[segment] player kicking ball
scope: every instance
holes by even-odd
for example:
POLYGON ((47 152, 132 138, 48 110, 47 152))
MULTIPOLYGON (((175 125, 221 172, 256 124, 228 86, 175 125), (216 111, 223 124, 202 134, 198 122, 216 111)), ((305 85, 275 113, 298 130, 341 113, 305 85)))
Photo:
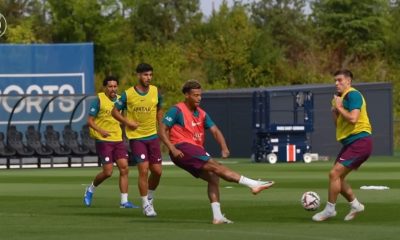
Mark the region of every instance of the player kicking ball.
POLYGON ((161 139, 168 148, 171 159, 177 166, 185 170, 197 178, 201 178, 208 183, 208 196, 210 201, 213 214, 213 224, 217 224, 234 223, 222 214, 220 204, 219 179, 221 178, 229 182, 235 182, 248 187, 254 195, 274 185, 274 181, 263 181, 250 179, 237 173, 216 161, 211 158, 204 148, 205 129, 210 130, 213 136, 221 148, 222 158, 227 158, 230 153, 223 135, 207 113, 199 107, 201 99, 202 91, 200 83, 195 80, 189 80, 183 86, 182 91, 185 97, 185 101, 177 104, 169 109, 165 115, 159 129, 159 134, 161 139))

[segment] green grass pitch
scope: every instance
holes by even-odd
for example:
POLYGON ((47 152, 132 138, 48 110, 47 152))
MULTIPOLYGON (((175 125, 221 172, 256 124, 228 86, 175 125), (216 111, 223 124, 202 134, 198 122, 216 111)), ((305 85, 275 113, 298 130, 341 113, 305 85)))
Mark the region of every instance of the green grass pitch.
MULTIPOLYGON (((242 159, 224 160, 228 166, 249 177, 276 180, 276 186, 253 197, 248 188, 221 180, 221 196, 222 210, 234 224, 216 226, 211 224, 212 215, 206 193, 206 184, 174 166, 165 166, 162 181, 156 193, 155 207, 159 216, 151 219, 144 217, 140 209, 119 209, 118 172, 116 168, 112 178, 105 182, 96 190, 92 207, 86 209, 82 200, 85 187, 101 168, 16 169, 0 170, 0 240, 25 239, 33 240, 54 239, 93 239, 97 240, 150 239, 183 239, 187 240, 206 239, 234 240, 263 239, 311 240, 322 239, 326 240, 343 239, 359 240, 376 239, 399 239, 400 229, 400 159, 395 157, 372 157, 359 171, 351 173, 349 180, 358 197, 366 205, 366 211, 349 223, 342 220, 349 210, 347 204, 341 196, 337 204, 338 216, 321 223, 312 222, 311 218, 314 213, 303 210, 300 204, 300 198, 303 192, 310 190, 319 193, 323 207, 327 198, 327 174, 333 162, 314 162, 310 164, 297 163, 293 164, 255 164, 242 159), (390 190, 359 190, 362 185, 382 185, 390 187, 390 190)), ((137 172, 135 167, 130 167, 130 198, 135 204, 140 204, 136 182, 137 172)))

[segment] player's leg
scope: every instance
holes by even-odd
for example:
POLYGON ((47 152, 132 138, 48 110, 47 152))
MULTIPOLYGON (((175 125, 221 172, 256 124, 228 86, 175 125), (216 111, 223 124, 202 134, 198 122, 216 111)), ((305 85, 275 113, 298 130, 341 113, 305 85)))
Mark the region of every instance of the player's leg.
POLYGON ((209 159, 205 164, 202 169, 206 171, 209 171, 214 173, 225 180, 231 182, 235 182, 248 187, 252 190, 253 194, 257 194, 263 190, 267 189, 273 185, 275 183, 272 181, 264 181, 254 180, 250 178, 245 177, 225 166, 219 163, 212 159, 209 159))
POLYGON ((102 172, 98 173, 93 182, 93 185, 96 187, 102 183, 103 181, 112 176, 113 170, 113 164, 114 160, 113 155, 114 147, 113 143, 107 142, 97 142, 96 145, 96 149, 99 157, 102 164, 102 172))
POLYGON ((102 182, 112 176, 113 170, 113 163, 111 162, 107 162, 109 163, 103 163, 102 167, 102 171, 96 175, 96 176, 93 181, 92 185, 95 187, 99 186, 102 182))
POLYGON ((225 166, 219 163, 212 159, 208 153, 202 148, 188 143, 184 143, 177 146, 176 147, 184 153, 184 157, 181 159, 175 159, 170 155, 175 164, 186 170, 192 174, 193 176, 198 177, 197 171, 199 170, 212 172, 227 181, 231 182, 235 182, 250 187, 253 194, 257 194, 262 191, 272 186, 275 183, 272 181, 263 181, 255 180, 251 179, 239 174, 225 166))
POLYGON ((342 181, 345 177, 351 170, 340 163, 336 162, 332 169, 330 170, 329 175, 329 183, 328 196, 328 200, 324 209, 320 212, 314 215, 312 218, 315 221, 323 221, 331 217, 333 217, 337 215, 335 208, 336 203, 337 199, 337 196, 341 193, 342 181))
POLYGON ((214 172, 203 171, 201 173, 200 171, 199 177, 204 180, 208 183, 207 194, 208 192, 208 197, 211 203, 220 201, 219 182, 219 176, 213 173, 214 172))
MULTIPOLYGON (((372 152, 372 138, 369 136, 357 140, 351 144, 351 155, 354 156, 352 160, 348 166, 352 169, 357 169, 366 161, 367 161, 372 152)), ((347 182, 344 183, 345 192, 341 194, 349 201, 350 209, 349 213, 345 216, 344 220, 346 221, 353 220, 357 214, 364 211, 365 206, 358 201, 347 182)))
POLYGON ((157 188, 160 182, 161 177, 162 173, 162 161, 160 145, 159 138, 155 138, 157 139, 150 140, 147 145, 149 154, 149 165, 150 175, 148 179, 148 191, 147 195, 149 203, 153 205, 154 195, 157 188))
POLYGON ((342 184, 342 189, 341 193, 346 199, 349 203, 350 205, 350 209, 349 213, 345 216, 344 220, 348 221, 354 219, 356 215, 360 212, 364 211, 365 207, 364 205, 359 202, 350 186, 345 179, 343 179, 342 184))
POLYGON ((84 200, 84 204, 89 207, 91 205, 94 192, 95 192, 95 188, 101 184, 101 183, 112 175, 113 170, 112 151, 113 149, 111 145, 107 143, 103 142, 97 142, 96 145, 98 156, 102 164, 102 171, 96 175, 94 179, 90 185, 85 189, 84 200))
POLYGON ((119 187, 121 196, 120 199, 120 208, 140 208, 134 204, 130 201, 128 200, 129 180, 129 169, 128 160, 125 158, 121 158, 117 160, 117 164, 119 171, 120 175, 119 176, 119 187))
POLYGON ((161 177, 162 173, 162 164, 160 163, 156 163, 158 164, 150 164, 149 168, 150 170, 150 175, 148 181, 148 199, 150 204, 153 204, 154 196, 156 190, 160 182, 161 177))
POLYGON ((149 188, 148 181, 149 162, 145 161, 137 164, 139 173, 138 180, 138 186, 140 195, 142 200, 142 204, 143 214, 148 217, 155 217, 157 214, 154 209, 152 204, 149 202, 148 197, 148 186, 149 188))
POLYGON ((215 173, 206 171, 202 171, 201 173, 200 171, 199 177, 204 180, 208 183, 207 189, 208 197, 210 202, 213 215, 213 219, 212 223, 214 224, 218 224, 233 223, 232 221, 228 219, 222 214, 221 209, 220 203, 219 182, 219 177, 215 173))
POLYGON ((123 158, 121 158, 117 160, 117 164, 119 171, 119 184, 120 192, 123 193, 128 193, 128 189, 129 179, 128 180, 129 170, 128 163, 127 159, 123 158))
POLYGON ((149 153, 148 149, 146 145, 146 141, 138 140, 130 140, 130 145, 132 153, 134 158, 137 163, 138 175, 138 187, 140 196, 142 200, 142 207, 144 216, 153 217, 157 215, 153 208, 153 206, 149 203, 148 198, 148 183, 149 161, 149 153))
POLYGON ((349 202, 351 202, 356 198, 354 193, 351 187, 347 181, 344 179, 346 178, 342 178, 341 183, 341 190, 340 194, 349 202))
POLYGON ((203 167, 203 168, 205 171, 209 171, 214 173, 225 180, 226 181, 230 182, 234 182, 238 183, 240 179, 241 175, 233 171, 227 167, 210 158, 205 164, 203 167))
POLYGON ((92 183, 86 188, 84 196, 84 204, 89 207, 90 206, 91 206, 93 195, 95 191, 95 188, 98 186, 105 180, 111 176, 113 171, 113 167, 112 163, 108 163, 104 164, 103 162, 102 171, 96 175, 92 183))
POLYGON ((122 142, 116 142, 118 143, 114 143, 115 147, 113 153, 114 159, 118 159, 116 161, 117 166, 119 170, 119 186, 121 197, 120 204, 120 208, 138 208, 138 207, 128 200, 128 191, 129 181, 128 177, 129 175, 128 154, 124 143, 122 142))
POLYGON ((141 197, 146 196, 147 196, 148 186, 148 174, 149 168, 148 155, 148 151, 145 142, 140 140, 130 140, 130 146, 132 153, 134 159, 137 164, 138 174, 138 187, 139 193, 141 197))
POLYGON ((141 197, 145 197, 145 195, 147 199, 148 189, 148 177, 149 167, 149 163, 148 161, 145 161, 137 163, 138 175, 138 186, 139 192, 141 197))
POLYGON ((337 156, 334 166, 332 168, 329 173, 329 183, 328 196, 328 200, 324 209, 324 210, 314 215, 313 214, 312 220, 317 221, 323 221, 331 217, 337 216, 336 215, 335 207, 337 195, 341 192, 341 179, 342 179, 339 173, 339 172, 341 168, 339 170, 340 164, 341 166, 340 161, 343 160, 343 155, 348 151, 348 147, 344 146, 341 150, 337 156), (336 196, 334 196, 334 192, 337 192, 336 196))
POLYGON ((186 146, 180 146, 181 151, 185 152, 183 158, 175 158, 170 154, 171 159, 175 165, 183 169, 189 173, 196 178, 200 178, 204 180, 208 183, 208 195, 213 213, 213 223, 216 224, 229 223, 233 222, 225 218, 221 212, 219 200, 219 179, 218 175, 212 172, 203 170, 203 167, 206 163, 209 157, 203 149, 190 144, 181 144, 186 146))
POLYGON ((347 175, 353 170, 341 164, 341 163, 337 162, 331 170, 329 174, 329 183, 328 198, 328 202, 335 204, 337 200, 338 195, 342 192, 342 182, 347 175))

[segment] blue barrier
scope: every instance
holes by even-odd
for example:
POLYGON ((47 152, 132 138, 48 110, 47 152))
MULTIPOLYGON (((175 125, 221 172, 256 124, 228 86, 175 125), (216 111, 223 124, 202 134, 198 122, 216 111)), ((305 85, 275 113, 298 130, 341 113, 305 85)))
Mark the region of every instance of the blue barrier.
POLYGON ((86 121, 85 117, 88 107, 85 103, 81 104, 61 97, 48 101, 52 96, 87 95, 94 95, 94 84, 93 43, 84 43, 82 44, 31 44, 27 45, 13 44, 0 44, 0 131, 5 132, 10 124, 24 127, 30 124, 52 124, 59 128, 71 122, 82 124, 86 121), (31 96, 36 95, 49 97, 36 98, 31 96), (44 112, 46 112, 46 119, 43 119, 44 112), (31 97, 23 97, 28 95, 31 97))

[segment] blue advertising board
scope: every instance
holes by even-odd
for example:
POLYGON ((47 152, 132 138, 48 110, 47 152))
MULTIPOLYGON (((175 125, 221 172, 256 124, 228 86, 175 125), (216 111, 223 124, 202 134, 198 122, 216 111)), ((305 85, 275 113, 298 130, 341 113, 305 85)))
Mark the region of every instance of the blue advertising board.
POLYGON ((86 101, 79 102, 85 96, 94 94, 94 78, 93 47, 93 43, 83 43, 81 44, 31 44, 27 45, 17 44, 0 44, 0 129, 3 133, 8 124, 16 125, 25 128, 27 125, 38 124, 41 116, 43 119, 43 124, 67 124, 70 120, 71 113, 75 113, 72 121, 77 123, 85 120, 87 105, 86 101), (10 119, 11 112, 13 114, 10 119))

